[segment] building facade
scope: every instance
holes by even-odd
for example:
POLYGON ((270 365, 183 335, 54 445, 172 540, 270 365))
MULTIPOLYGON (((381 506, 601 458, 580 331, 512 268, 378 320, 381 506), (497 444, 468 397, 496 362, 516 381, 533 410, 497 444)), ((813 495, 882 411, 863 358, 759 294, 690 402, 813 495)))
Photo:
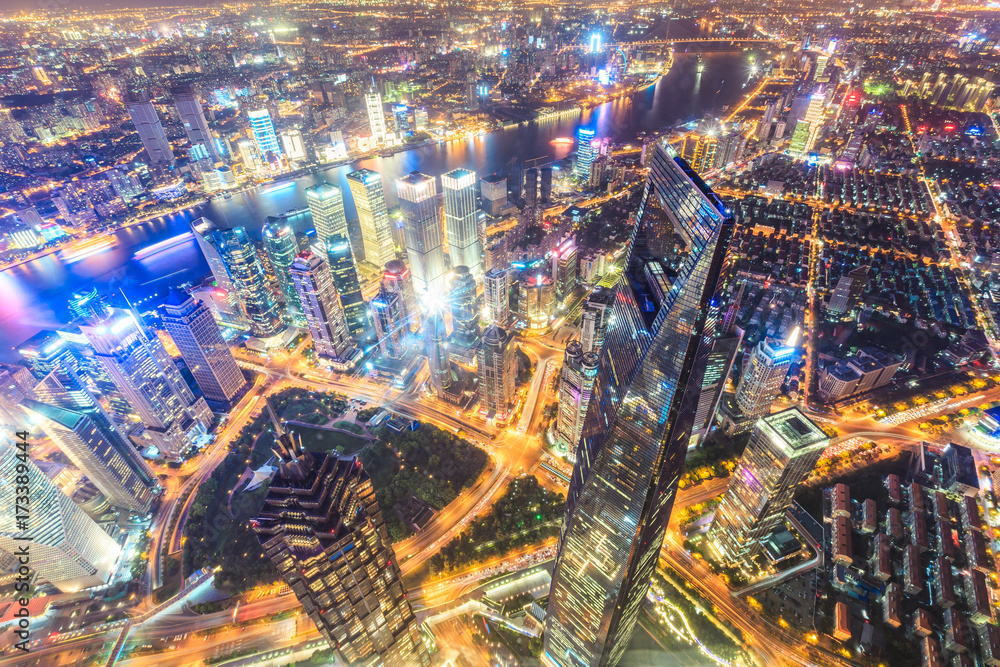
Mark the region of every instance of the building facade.
POLYGON ((448 242, 451 267, 466 266, 475 277, 482 276, 482 252, 476 189, 477 179, 475 172, 464 169, 457 169, 442 175, 442 187, 444 203, 445 224, 448 242))
POLYGON ((357 212, 361 229, 365 261, 380 268, 395 257, 389 217, 385 199, 381 175, 369 169, 361 169, 347 174, 348 185, 351 191, 357 212))
POLYGON ((435 178, 416 172, 412 172, 396 180, 397 194, 403 215, 407 254, 415 291, 418 295, 424 293, 442 293, 445 286, 445 262, 435 178))
POLYGON ((351 340, 341 303, 328 264, 309 250, 296 256, 290 270, 291 276, 306 323, 311 335, 315 352, 320 355, 335 359, 346 359, 352 348, 351 340))
POLYGON ((502 420, 507 418, 514 405, 516 372, 516 359, 511 334, 499 327, 493 324, 484 332, 482 344, 477 351, 477 368, 479 379, 481 412, 490 417, 495 417, 502 420))

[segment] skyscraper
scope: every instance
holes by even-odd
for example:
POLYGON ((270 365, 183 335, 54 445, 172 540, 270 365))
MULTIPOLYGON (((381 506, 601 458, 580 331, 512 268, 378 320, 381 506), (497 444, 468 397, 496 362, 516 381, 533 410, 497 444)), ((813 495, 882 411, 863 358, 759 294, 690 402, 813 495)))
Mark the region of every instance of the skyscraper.
POLYGON ((131 119, 150 160, 151 166, 169 166, 174 164, 173 151, 165 133, 158 115, 149 98, 144 93, 127 97, 126 105, 131 119))
POLYGON ((577 133, 577 143, 578 141, 577 154, 574 169, 574 175, 581 179, 590 180, 591 165, 598 153, 600 145, 599 141, 595 139, 595 131, 592 129, 580 127, 577 133))
POLYGON ((108 314, 109 308, 103 298, 98 292, 96 288, 91 288, 74 292, 69 302, 69 308, 72 315, 77 318, 104 317, 108 314))
POLYGON ((752 427, 758 418, 769 414, 773 401, 778 396, 782 383, 794 358, 798 329, 786 343, 769 338, 760 341, 750 354, 750 358, 744 362, 743 373, 736 390, 735 402, 741 412, 740 419, 747 427, 752 427))
POLYGON ((482 344, 477 350, 477 368, 479 380, 481 412, 490 417, 496 417, 502 420, 507 418, 513 406, 515 393, 516 361, 511 334, 498 326, 492 325, 484 332, 482 344))
POLYGON ((506 177, 495 174, 485 177, 480 180, 480 189, 482 201, 482 210, 488 215, 495 217, 499 216, 501 212, 507 205, 508 198, 506 177))
POLYGON ((364 98, 371 134, 374 140, 377 144, 381 144, 385 142, 387 134, 384 111, 381 96, 373 85, 365 95, 364 98))
POLYGON ((330 236, 337 236, 349 239, 348 227, 343 202, 343 195, 339 187, 324 181, 317 185, 306 188, 305 193, 307 204, 309 208, 316 233, 316 240, 325 244, 330 236))
POLYGON ((292 279, 291 268, 299 251, 294 232, 286 219, 268 215, 262 229, 263 245, 286 305, 290 320, 300 319, 302 309, 296 289, 292 279))
POLYGON ((380 174, 368 169, 361 169, 347 174, 348 183, 357 210, 364 248, 364 260, 380 268, 395 257, 389 218, 380 174))
POLYGON ((281 147, 274 129, 270 113, 266 108, 248 111, 248 117, 256 146, 263 160, 267 162, 270 157, 276 157, 281 155, 281 147))
POLYGON ((603 287, 596 287, 584 300, 582 306, 580 343, 583 352, 595 352, 599 354, 603 345, 604 335, 612 309, 615 292, 611 289, 603 287))
POLYGON ((311 252, 307 251, 296 256, 290 270, 294 286, 313 341, 313 347, 317 354, 336 359, 345 359, 352 348, 350 337, 341 303, 327 263, 311 252))
POLYGON ((380 292, 371 302, 372 317, 378 339, 379 348, 382 355, 390 359, 402 359, 405 353, 405 337, 409 330, 406 318, 402 295, 398 293, 389 291, 383 288, 380 292))
POLYGON ((25 398, 21 406, 30 414, 39 419, 44 430, 60 449, 87 477, 101 492, 112 506, 142 514, 148 512, 159 487, 155 475, 132 444, 124 439, 116 430, 100 424, 83 413, 25 398))
POLYGON ((451 308, 453 328, 456 333, 469 339, 473 339, 479 336, 479 313, 476 307, 477 291, 475 280, 467 267, 456 265, 450 287, 449 302, 451 308))
POLYGON ((327 257, 332 278, 338 293, 348 329, 351 335, 356 341, 360 341, 369 325, 367 308, 362 293, 350 244, 346 237, 334 235, 327 239, 327 257))
POLYGON ((733 226, 731 215, 718 196, 679 158, 673 158, 668 148, 657 146, 628 248, 625 278, 618 283, 613 307, 570 486, 560 548, 554 569, 547 613, 543 661, 550 666, 616 665, 627 647, 661 547, 686 452, 704 363, 699 346, 708 304, 717 285, 733 226), (669 223, 689 251, 676 265, 676 273, 667 291, 662 290, 652 266, 662 261, 646 253, 647 226, 669 223), (669 220, 660 222, 646 215, 655 196, 669 220))
POLYGON ((586 414, 590 401, 599 361, 599 353, 593 351, 585 352, 579 342, 574 341, 566 347, 563 366, 560 377, 557 428, 558 437, 567 450, 571 460, 575 459, 576 447, 581 437, 586 414))
POLYGON ((0 442, 0 504, 13 510, 21 493, 16 487, 27 486, 31 491, 31 506, 25 527, 18 526, 15 511, 8 511, 0 514, 0 552, 17 553, 19 548, 26 546, 30 554, 30 566, 37 574, 41 582, 49 583, 62 592, 69 593, 92 587, 105 585, 110 581, 122 552, 120 545, 37 468, 33 462, 20 462, 8 438, 0 442), (27 477, 27 485, 17 481, 19 474, 27 477))
POLYGON ((244 319, 245 313, 240 295, 235 289, 217 245, 219 238, 212 233, 219 229, 212 221, 207 218, 201 217, 193 220, 190 224, 194 237, 211 271, 216 287, 224 293, 224 301, 232 318, 236 320, 244 319))
POLYGON ((402 584, 400 573, 371 481, 357 457, 338 457, 335 453, 315 454, 302 450, 300 444, 284 433, 276 419, 278 470, 270 484, 260 515, 250 522, 266 555, 270 558, 325 640, 339 653, 340 659, 349 664, 382 665, 389 667, 428 667, 430 662, 402 584))
POLYGON ((484 286, 486 310, 491 323, 501 327, 506 326, 510 318, 510 288, 508 270, 493 268, 488 271, 484 277, 484 286))
POLYGON ((441 234, 441 228, 435 178, 417 172, 413 172, 396 180, 397 195, 403 215, 408 259, 412 274, 415 291, 418 295, 425 292, 440 293, 444 287, 445 265, 441 234))
POLYGON ((164 328, 174 342, 198 386, 208 403, 223 409, 229 408, 248 389, 248 382, 234 359, 208 307, 203 302, 172 288, 159 310, 164 328))
POLYGON ((536 206, 538 193, 538 170, 534 166, 524 171, 524 195, 525 205, 531 207, 536 206))
POLYGON ((540 168, 540 179, 539 202, 543 204, 551 202, 552 176, 553 170, 551 166, 545 166, 540 168))
POLYGON ((476 189, 477 178, 475 172, 464 169, 457 169, 442 175, 442 185, 446 228, 451 267, 466 266, 474 277, 482 275, 482 250, 480 243, 476 189))
POLYGON ((576 286, 578 277, 578 249, 574 237, 569 233, 558 244, 552 252, 551 263, 551 274, 554 286, 554 297, 557 304, 562 305, 572 294, 576 286))
POLYGON ((408 329, 415 331, 419 328, 420 316, 414 292, 409 268, 400 260, 392 260, 387 263, 382 277, 380 286, 382 292, 400 295, 400 306, 403 318, 408 329))
POLYGON ((738 335, 721 333, 708 339, 708 343, 711 347, 709 354, 696 409, 692 446, 698 446, 711 429, 729 375, 740 347, 742 337, 738 335))
POLYGON ((446 390, 450 387, 452 379, 451 374, 450 361, 447 349, 447 332, 442 310, 438 308, 432 308, 424 318, 424 335, 425 353, 428 359, 430 374, 430 384, 438 398, 443 398, 446 390))
POLYGON ((170 89, 175 104, 191 146, 191 152, 195 159, 201 159, 208 160, 211 166, 220 161, 221 157, 214 138, 210 131, 200 102, 191 84, 186 84, 170 89))
POLYGON ((249 235, 243 227, 212 231, 212 242, 224 264, 233 286, 239 295, 249 322, 252 335, 261 339, 271 338, 279 334, 284 328, 277 304, 268 286, 262 265, 249 235))
POLYGON ((869 267, 864 265, 855 268, 846 274, 841 276, 827 305, 827 313, 837 318, 851 312, 857 305, 859 299, 868 281, 869 267))
POLYGON ((782 526, 785 513, 791 506, 795 492, 811 471, 830 440, 826 434, 795 407, 762 418, 757 421, 741 459, 730 479, 729 487, 718 507, 708 535, 711 542, 727 563, 745 564, 761 550, 763 541, 782 526))
POLYGON ((136 320, 131 312, 113 308, 111 314, 103 320, 92 320, 80 328, 93 348, 96 358, 110 378, 116 390, 139 417, 145 429, 140 438, 169 456, 175 456, 184 452, 209 430, 214 419, 203 398, 196 399, 172 360, 158 339, 136 320))

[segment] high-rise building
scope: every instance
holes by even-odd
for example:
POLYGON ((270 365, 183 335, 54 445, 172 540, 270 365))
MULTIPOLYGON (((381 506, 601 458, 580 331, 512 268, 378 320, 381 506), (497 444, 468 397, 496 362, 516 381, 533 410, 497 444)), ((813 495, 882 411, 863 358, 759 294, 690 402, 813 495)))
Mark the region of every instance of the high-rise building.
POLYGON ((388 291, 383 287, 379 294, 371 301, 371 310, 380 351, 383 356, 390 359, 402 359, 406 352, 405 338, 410 329, 407 322, 402 294, 388 291))
POLYGON ((301 161, 305 159, 307 154, 302 132, 297 129, 293 129, 281 134, 281 141, 284 151, 289 160, 297 161, 301 161))
POLYGON ((346 237, 334 235, 327 239, 327 258, 334 285, 339 295, 347 326, 351 336, 356 341, 360 341, 369 325, 368 314, 357 275, 356 265, 352 256, 351 247, 346 237))
POLYGON ((484 288, 486 309, 489 321, 493 324, 501 327, 506 326, 510 318, 510 288, 508 271, 504 269, 491 268, 484 277, 484 288))
POLYGON ((419 311, 414 292, 409 268, 400 260, 392 260, 386 264, 380 284, 381 292, 398 294, 401 300, 399 305, 402 310, 402 321, 409 330, 416 331, 419 327, 420 318, 419 311))
POLYGON ((445 267, 438 202, 435 179, 419 172, 412 172, 396 180, 397 195, 403 215, 408 259, 412 274, 415 293, 440 293, 444 291, 445 267))
POLYGON ((172 288, 159 310, 164 328, 174 342, 208 404, 224 409, 231 407, 238 398, 243 395, 248 387, 248 382, 234 359, 208 307, 203 302, 172 288))
POLYGON ((625 279, 619 281, 590 404, 576 456, 560 547, 553 573, 546 622, 543 663, 558 666, 617 665, 628 645, 663 541, 688 443, 705 359, 699 345, 709 303, 718 283, 733 226, 731 214, 716 194, 679 158, 673 158, 668 147, 657 146, 628 248, 625 279), (662 260, 648 255, 644 241, 648 226, 669 224, 690 252, 678 262, 670 290, 663 291, 648 266, 662 260), (667 220, 647 216, 655 196, 667 220))
POLYGON ((518 314, 530 330, 544 330, 549 327, 553 312, 554 286, 552 279, 543 271, 532 269, 525 269, 518 277, 518 314))
POLYGON ((402 584, 400 572, 371 481, 358 458, 306 452, 276 421, 278 470, 271 481, 260 514, 250 522, 267 557, 271 559, 283 581, 289 586, 318 630, 344 663, 355 665, 384 665, 388 667, 428 667, 430 662, 402 584))
POLYGON ((262 230, 263 246, 271 265, 291 320, 296 320, 300 318, 302 308, 299 302, 299 297, 292 279, 291 268, 299 251, 295 235, 287 219, 273 216, 268 216, 265 220, 262 230))
POLYGON ((451 267, 466 266, 474 277, 482 275, 482 250, 480 242, 476 188, 477 178, 475 172, 464 169, 457 169, 442 175, 442 186, 446 227, 451 267))
POLYGON ((593 351, 585 352, 579 342, 574 341, 567 346, 560 378, 558 415, 557 420, 557 433, 560 440, 567 450, 570 459, 575 460, 576 448, 582 434, 584 421, 589 404, 599 362, 599 353, 593 351))
POLYGON ((282 152, 272 121, 270 113, 266 108, 248 111, 248 117, 257 149, 265 163, 272 157, 280 156, 282 152))
POLYGON ((448 300, 451 308, 453 328, 455 332, 468 339, 478 338, 479 333, 479 312, 476 307, 477 299, 477 291, 476 282, 468 267, 462 266, 455 266, 448 300))
POLYGON ((212 242, 222 261, 230 278, 233 287, 239 296, 249 323, 252 335, 261 339, 271 338, 279 334, 284 328, 278 306, 267 283, 262 264, 250 237, 244 228, 239 227, 234 229, 216 230, 211 233, 212 242))
POLYGON ((174 164, 174 158, 172 148, 166 135, 159 117, 152 103, 145 94, 127 97, 126 103, 127 109, 152 166, 169 166, 174 164))
POLYGON ((149 511, 153 499, 160 489, 155 475, 132 444, 122 437, 118 431, 90 418, 87 413, 74 411, 26 398, 21 404, 24 409, 39 420, 43 429, 75 466, 80 469, 105 497, 111 505, 135 513, 144 514, 149 511))
POLYGON ((224 293, 223 301, 226 305, 229 314, 236 320, 242 319, 245 314, 240 296, 233 284, 217 244, 219 237, 212 233, 220 229, 208 218, 200 217, 190 223, 191 229, 198 245, 210 268, 216 287, 224 293))
POLYGON ((492 217, 496 217, 500 216, 503 209, 507 206, 508 198, 506 177, 495 174, 480 179, 480 190, 482 202, 482 210, 488 215, 492 217))
POLYGON ((525 205, 531 207, 536 206, 538 202, 538 171, 536 167, 531 167, 524 172, 524 195, 525 205))
POLYGON ((699 446, 711 429, 731 370, 740 347, 742 336, 721 333, 708 338, 707 344, 711 346, 702 382, 701 391, 697 404, 693 431, 692 446, 699 446))
POLYGON ((340 299, 333 281, 328 264, 309 250, 296 256, 290 270, 291 276, 305 320, 313 340, 313 348, 317 354, 336 359, 345 359, 352 348, 351 341, 340 299))
POLYGON ((552 253, 551 260, 551 274, 554 286, 554 300, 561 306, 572 294, 576 286, 578 277, 578 249, 575 240, 572 235, 568 235, 558 243, 552 253))
POLYGON ((430 374, 430 384, 438 398, 444 398, 445 392, 451 385, 452 379, 449 355, 447 349, 447 331, 442 309, 434 307, 424 316, 424 335, 425 353, 428 359, 430 374))
POLYGON ((109 311, 109 307, 102 297, 98 292, 96 288, 84 289, 74 292, 69 301, 69 309, 72 315, 76 318, 86 319, 92 317, 96 317, 101 318, 106 317, 109 311))
POLYGON ((826 434, 795 407, 762 418, 757 421, 741 459, 730 479, 729 487, 718 507, 708 535, 713 545, 727 563, 747 564, 762 548, 762 542, 782 526, 785 513, 791 506, 795 492, 811 471, 830 440, 826 434))
POLYGON ((551 166, 543 166, 540 170, 539 202, 543 204, 551 202, 552 176, 553 171, 551 166))
POLYGON ((498 326, 492 324, 484 333, 482 343, 477 350, 477 369, 479 380, 481 413, 503 420, 507 418, 514 405, 516 370, 516 358, 511 334, 498 326))
POLYGON ((16 553, 26 547, 30 555, 30 568, 36 572, 41 583, 48 583, 64 593, 72 593, 87 588, 106 585, 110 581, 122 552, 121 546, 30 461, 22 462, 7 438, 0 445, 0 503, 11 510, 0 514, 0 552, 16 553), (17 486, 27 486, 31 491, 31 505, 24 527, 18 525, 15 511, 18 496, 23 495, 17 486), (27 485, 17 481, 20 475, 27 478, 27 485))
POLYGON ((521 197, 523 180, 523 166, 517 158, 514 158, 511 163, 510 172, 507 179, 507 184, 510 190, 510 198, 516 202, 521 197))
POLYGON ((584 299, 581 309, 581 327, 580 342, 583 352, 595 352, 599 354, 603 346, 604 335, 612 309, 615 294, 614 290, 603 287, 597 287, 584 299))
POLYGON ((140 438, 168 456, 177 456, 185 451, 205 435, 211 426, 213 417, 203 397, 196 399, 158 338, 139 323, 131 312, 113 308, 110 315, 102 320, 95 319, 80 327, 93 348, 96 359, 110 378, 116 390, 138 416, 145 428, 140 438))
POLYGON ((381 144, 385 142, 387 134, 384 111, 380 93, 372 86, 369 91, 364 97, 371 135, 377 144, 381 144))
POLYGON ((841 276, 827 305, 827 313, 834 317, 838 318, 850 312, 856 308, 860 297, 868 281, 869 266, 864 265, 855 268, 846 274, 841 276))
POLYGON ((209 129, 200 101, 197 96, 192 85, 185 84, 172 88, 171 92, 179 115, 191 146, 191 153, 198 159, 204 159, 209 161, 209 167, 222 159, 216 142, 209 129))
POLYGON ((577 143, 578 141, 577 154, 574 169, 574 174, 579 178, 587 180, 590 178, 591 169, 591 165, 598 153, 600 145, 600 141, 595 139, 595 131, 592 129, 580 127, 577 133, 577 143))
POLYGON ((306 188, 305 193, 307 204, 310 210, 317 241, 325 244, 330 236, 337 236, 349 239, 349 232, 343 202, 343 193, 339 187, 324 181, 319 184, 306 188))
POLYGON ((380 174, 368 169, 361 169, 347 174, 348 183, 357 210, 364 248, 364 260, 380 268, 395 257, 389 217, 380 174))
POLYGON ((741 413, 741 420, 750 427, 759 418, 770 413, 771 405, 779 393, 785 377, 794 358, 798 328, 786 343, 770 338, 763 339, 753 348, 748 360, 744 361, 743 372, 736 390, 735 402, 741 413))

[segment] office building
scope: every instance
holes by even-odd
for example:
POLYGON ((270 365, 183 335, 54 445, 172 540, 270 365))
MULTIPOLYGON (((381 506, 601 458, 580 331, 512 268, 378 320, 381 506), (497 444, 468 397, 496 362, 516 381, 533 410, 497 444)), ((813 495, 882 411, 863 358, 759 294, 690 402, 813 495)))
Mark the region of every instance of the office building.
POLYGON ((166 135, 159 117, 147 95, 141 94, 127 97, 126 107, 150 161, 150 166, 168 167, 174 165, 174 158, 172 148, 166 135))
POLYGON ((402 311, 402 320, 408 329, 415 331, 419 328, 420 317, 419 309, 414 292, 409 268, 400 260, 392 260, 387 263, 380 283, 381 291, 400 295, 400 307, 402 311))
POLYGON ((741 413, 739 420, 751 428, 757 419, 770 413, 771 405, 780 392, 782 384, 795 355, 795 346, 798 335, 797 328, 786 343, 770 338, 766 338, 753 348, 748 360, 744 361, 743 373, 736 390, 735 402, 741 413))
POLYGON ((551 202, 552 176, 552 166, 545 166, 540 168, 539 199, 539 203, 545 204, 551 202))
POLYGON ((542 657, 544 664, 571 667, 618 664, 628 646, 662 545, 689 439, 705 361, 699 345, 709 303, 716 290, 733 226, 731 215, 719 197, 670 149, 657 145, 627 252, 626 279, 619 282, 585 422, 568 495, 562 537, 553 572, 542 657), (672 289, 662 292, 648 266, 662 260, 649 256, 643 238, 648 226, 669 224, 690 252, 676 263, 672 289), (655 196, 667 220, 657 221, 647 215, 655 196))
POLYGON ((484 333, 482 343, 477 352, 477 370, 479 377, 480 400, 481 412, 489 418, 496 418, 502 421, 507 419, 514 405, 516 372, 516 361, 514 345, 510 333, 495 325, 491 325, 484 333))
POLYGON ((326 244, 331 235, 349 239, 349 232, 343 202, 343 193, 339 187, 324 181, 317 185, 306 188, 305 193, 307 204, 309 208, 316 233, 316 241, 326 244))
POLYGON ((531 167, 524 172, 524 198, 526 206, 533 207, 537 205, 538 201, 538 172, 537 168, 531 167))
POLYGON ((92 317, 104 318, 109 312, 109 307, 103 298, 95 288, 81 290, 74 292, 69 301, 69 309, 74 318, 86 319, 92 317))
POLYGON ((692 446, 698 446, 711 429, 730 373, 740 346, 742 336, 721 334, 708 337, 706 342, 710 347, 705 372, 697 405, 693 430, 692 446))
POLYGON ((466 266, 473 276, 481 276, 483 272, 482 263, 482 252, 476 190, 477 178, 475 172, 464 169, 457 169, 442 175, 442 186, 446 229, 451 267, 466 266))
POLYGON ((65 494, 32 462, 21 463, 8 437, 0 445, 0 503, 9 510, 0 514, 0 552, 17 553, 20 547, 27 548, 30 555, 30 568, 36 572, 40 582, 50 584, 63 593, 71 593, 109 583, 122 553, 121 546, 65 494), (17 496, 22 494, 17 488, 19 474, 27 477, 27 486, 31 491, 31 504, 26 526, 22 528, 17 523, 15 508, 17 496))
POLYGON ((516 202, 521 196, 523 180, 523 166, 516 157, 511 161, 510 173, 507 179, 507 184, 510 190, 510 199, 516 202))
POLYGON ((314 351, 318 354, 333 359, 346 359, 352 348, 350 335, 337 291, 328 264, 308 250, 296 256, 290 270, 291 276, 306 323, 312 338, 314 351))
POLYGON ((232 406, 246 391, 249 385, 228 347, 208 307, 203 302, 172 288, 159 311, 164 328, 174 342, 204 397, 209 404, 224 410, 232 406))
POLYGON ((448 299, 451 308, 452 320, 454 332, 468 339, 475 339, 479 334, 479 311, 477 307, 477 294, 476 281, 467 266, 455 266, 448 299))
POLYGON ((159 488, 156 477, 134 446, 115 429, 103 425, 86 414, 25 398, 21 405, 29 414, 37 419, 45 432, 78 469, 94 484, 112 506, 139 514, 146 514, 159 488))
POLYGON ((828 436, 795 407, 762 418, 757 421, 741 459, 730 479, 729 486, 718 507, 708 535, 714 547, 727 563, 745 565, 762 550, 762 543, 783 526, 785 513, 791 507, 795 492, 812 470, 829 441, 828 436))
POLYGON ((557 244, 552 253, 551 260, 551 272, 554 288, 554 299, 559 308, 571 296, 576 286, 578 278, 578 249, 574 237, 570 234, 565 237, 557 244))
POLYGON ((600 141, 595 139, 595 131, 592 129, 580 127, 577 132, 577 154, 574 169, 574 175, 579 179, 589 180, 591 171, 591 165, 597 156, 600 145, 600 141))
POLYGON ((399 569, 370 478, 356 457, 340 457, 333 453, 316 454, 301 450, 301 444, 285 433, 267 405, 277 431, 278 470, 270 482, 261 512, 250 521, 263 549, 322 636, 345 664, 396 667, 428 667, 430 662, 402 583, 399 569))
POLYGON ((563 366, 560 378, 557 426, 557 435, 561 443, 567 450, 569 459, 575 462, 576 449, 581 437, 586 414, 590 401, 599 361, 599 353, 594 351, 584 352, 580 343, 575 341, 566 346, 563 366))
POLYGON ((258 109, 247 112, 254 140, 258 151, 264 162, 268 162, 273 158, 280 156, 282 152, 272 121, 270 113, 267 109, 258 109))
POLYGON ((301 307, 298 294, 292 279, 291 268, 299 251, 298 245, 295 234, 286 218, 267 216, 262 229, 263 246, 286 306, 286 310, 290 321, 295 321, 301 318, 301 307))
POLYGON ((507 269, 491 268, 484 277, 484 288, 486 309, 488 320, 493 324, 501 327, 506 326, 510 319, 510 294, 509 275, 507 269))
POLYGON ((194 87, 188 84, 171 88, 171 93, 178 113, 191 146, 191 155, 200 160, 206 160, 210 168, 222 159, 215 139, 209 130, 202 106, 195 92, 194 87))
POLYGON ((350 244, 346 237, 333 235, 327 239, 327 259, 333 282, 339 296, 349 333, 355 341, 360 341, 369 325, 368 312, 362 293, 350 244))
POLYGON ((234 229, 216 230, 211 233, 213 246, 218 252, 229 276, 233 287, 240 298, 252 335, 263 340, 271 339, 281 333, 285 328, 281 318, 279 308, 268 285, 262 264, 250 237, 244 228, 239 227, 234 229))
POLYGON ((396 180, 397 193, 403 216, 407 254, 416 295, 427 292, 440 294, 444 291, 445 265, 435 178, 416 172, 412 172, 396 180))
POLYGON ((528 329, 538 331, 548 329, 553 313, 554 293, 555 289, 552 279, 544 272, 529 268, 521 272, 518 279, 518 314, 525 323, 528 329))
POLYGON ((361 169, 347 174, 348 183, 357 210, 362 236, 365 261, 380 268, 395 257, 391 228, 380 174, 368 169, 361 169))
POLYGON ((301 161, 305 159, 307 155, 303 136, 301 131, 297 129, 293 129, 281 134, 281 143, 285 154, 289 160, 296 161, 301 161))
POLYGON ((857 307, 860 298, 868 281, 869 266, 864 265, 855 268, 846 274, 841 276, 827 305, 827 313, 833 317, 838 318, 851 312, 857 307))
POLYGON ((501 213, 508 203, 507 182, 506 177, 495 174, 480 179, 480 191, 483 212, 492 217, 499 217, 501 213))
POLYGON ((383 356, 389 359, 402 359, 406 351, 405 340, 406 334, 410 331, 407 321, 403 297, 400 293, 391 292, 383 288, 377 296, 371 300, 371 311, 380 351, 383 356))
POLYGON ((598 287, 585 298, 581 307, 581 325, 580 342, 583 352, 593 352, 600 354, 603 345, 604 335, 612 309, 615 293, 613 289, 598 287))
POLYGON ((448 353, 447 332, 443 312, 440 308, 432 307, 430 312, 426 313, 424 320, 424 344, 430 372, 430 385, 438 398, 444 398, 446 390, 451 386, 452 379, 449 354, 448 353))
POLYGON ((371 135, 376 144, 381 144, 385 143, 387 136, 387 132, 384 112, 381 95, 373 85, 364 96, 365 105, 368 118, 371 135))

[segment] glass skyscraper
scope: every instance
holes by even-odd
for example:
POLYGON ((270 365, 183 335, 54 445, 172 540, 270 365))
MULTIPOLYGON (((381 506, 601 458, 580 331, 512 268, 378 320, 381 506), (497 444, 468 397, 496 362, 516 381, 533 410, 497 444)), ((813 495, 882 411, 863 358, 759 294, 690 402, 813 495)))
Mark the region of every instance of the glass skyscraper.
POLYGON ((396 180, 396 186, 399 203, 403 213, 407 255, 410 266, 415 291, 419 294, 426 292, 439 294, 444 288, 445 265, 443 251, 439 208, 435 178, 418 172, 412 172, 396 180))
POLYGON ((476 190, 477 177, 475 172, 464 169, 457 169, 442 175, 442 185, 446 228, 451 266, 467 266, 472 274, 477 277, 483 274, 481 239, 478 220, 479 214, 476 190))
POLYGON ((306 322, 313 340, 313 348, 317 354, 336 359, 343 359, 351 349, 351 342, 340 300, 327 263, 311 252, 304 252, 296 257, 290 269, 291 275, 306 322))
POLYGON ((323 182, 305 189, 306 200, 310 210, 317 241, 325 244, 330 236, 340 236, 349 239, 348 227, 343 204, 343 195, 340 188, 327 182, 323 182))
POLYGON ((347 326, 351 336, 357 341, 361 339, 369 325, 368 312, 362 293, 350 244, 346 236, 334 236, 328 237, 326 250, 328 262, 334 285, 339 295, 347 326))
POLYGON ((589 179, 591 165, 598 153, 599 147, 599 141, 595 140, 595 130, 587 128, 580 128, 577 133, 577 137, 578 143, 576 161, 574 167, 574 173, 578 178, 589 179))
POLYGON ((380 268, 395 257, 390 220, 388 214, 381 175, 369 169, 361 169, 347 174, 348 183, 357 211, 362 237, 365 261, 380 268))
POLYGON ((276 280, 284 298, 290 319, 301 320, 301 304, 292 278, 291 267, 298 253, 298 245, 295 234, 287 220, 278 217, 268 216, 265 221, 262 231, 264 249, 271 263, 276 280))
POLYGON ((224 264, 233 286, 237 290, 243 304, 252 335, 263 340, 280 334, 284 327, 279 313, 279 309, 268 287, 262 264, 250 237, 243 227, 212 232, 214 245, 224 264))
POLYGON ((253 135, 259 152, 263 159, 267 162, 268 153, 276 157, 281 155, 281 149, 272 121, 269 111, 266 109, 253 110, 248 112, 248 117, 253 135))
POLYGON ((733 226, 732 217, 720 199, 670 148, 656 147, 629 247, 627 267, 619 283, 571 480, 561 542, 554 569, 547 611, 543 663, 563 667, 612 666, 618 663, 629 642, 660 551, 685 456, 706 359, 700 345, 708 307, 718 283, 733 226), (670 224, 684 244, 688 253, 676 262, 668 282, 660 259, 649 255, 646 238, 654 225, 670 224), (669 221, 656 223, 645 215, 656 198, 669 221))

